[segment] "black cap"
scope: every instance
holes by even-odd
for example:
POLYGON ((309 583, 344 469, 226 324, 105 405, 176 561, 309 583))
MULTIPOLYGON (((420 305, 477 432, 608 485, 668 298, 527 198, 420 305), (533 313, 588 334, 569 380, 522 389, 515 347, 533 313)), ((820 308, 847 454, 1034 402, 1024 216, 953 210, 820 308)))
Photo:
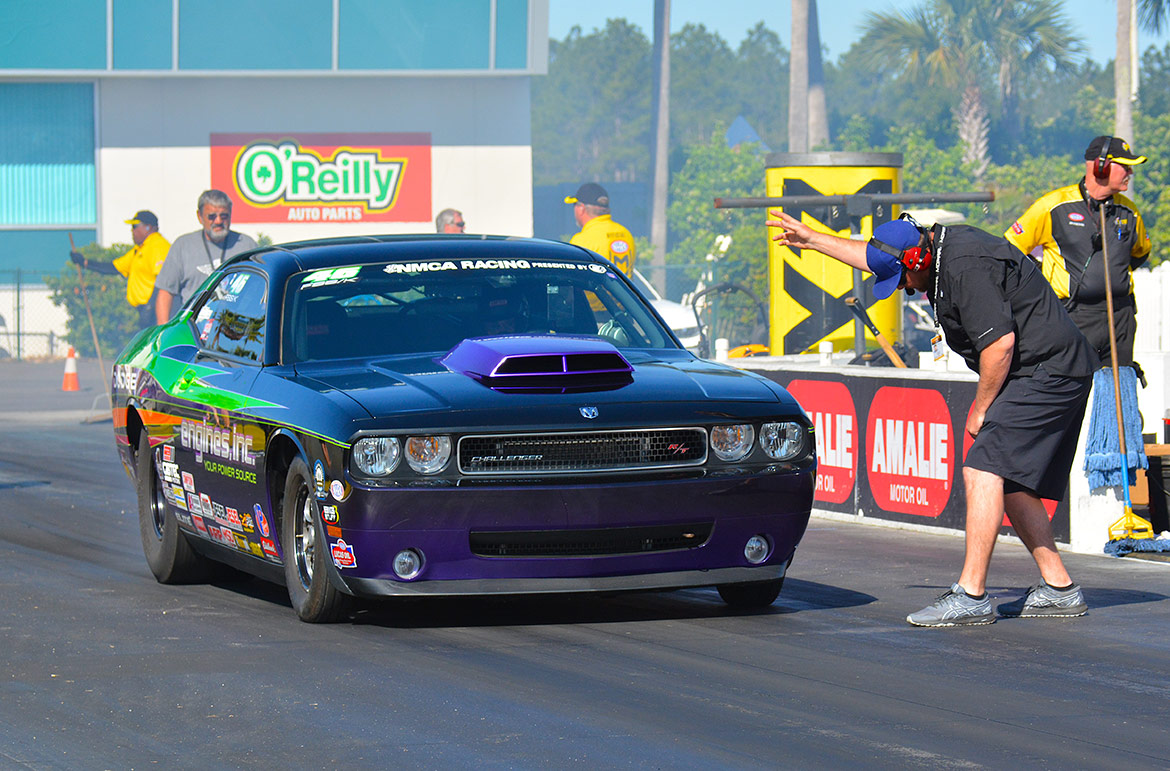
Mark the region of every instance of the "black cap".
POLYGON ((156 215, 152 212, 148 210, 140 210, 135 214, 133 218, 126 220, 125 222, 132 225, 143 224, 149 225, 156 228, 158 227, 158 221, 156 215))
POLYGON ((574 196, 569 196, 564 199, 565 204, 570 204, 581 203, 587 205, 594 205, 608 208, 610 204, 608 193, 603 187, 596 183, 585 183, 580 186, 574 196))
POLYGON ((1135 165, 1143 163, 1148 159, 1144 156, 1139 156, 1133 153, 1128 143, 1117 137, 1097 136, 1089 145, 1085 152, 1084 160, 1089 161, 1095 160, 1100 157, 1106 141, 1110 142, 1106 154, 1105 159, 1127 165, 1135 165))

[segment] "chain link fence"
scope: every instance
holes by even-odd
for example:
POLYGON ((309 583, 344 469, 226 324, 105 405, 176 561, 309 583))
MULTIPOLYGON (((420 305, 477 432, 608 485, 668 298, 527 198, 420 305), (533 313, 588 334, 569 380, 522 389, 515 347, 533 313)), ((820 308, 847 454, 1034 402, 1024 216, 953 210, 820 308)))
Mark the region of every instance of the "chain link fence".
POLYGON ((19 360, 56 358, 65 357, 69 343, 66 339, 67 315, 66 309, 53 304, 50 288, 41 282, 41 274, 16 270, 0 270, 0 358, 11 358, 19 360))

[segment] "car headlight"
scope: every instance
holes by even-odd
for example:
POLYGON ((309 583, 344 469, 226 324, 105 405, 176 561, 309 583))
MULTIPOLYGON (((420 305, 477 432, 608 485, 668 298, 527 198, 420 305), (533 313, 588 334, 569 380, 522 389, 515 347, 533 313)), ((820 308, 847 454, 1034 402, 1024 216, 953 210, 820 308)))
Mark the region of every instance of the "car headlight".
POLYGON ((398 465, 400 457, 400 445, 398 439, 393 437, 374 437, 362 437, 354 443, 352 450, 352 461, 354 465, 364 475, 377 477, 389 475, 398 465))
POLYGON ((754 428, 749 424, 735 424, 737 425, 717 426, 712 429, 710 435, 710 446, 718 458, 724 461, 737 461, 743 458, 751 451, 755 437, 754 428))
POLYGON ((804 452, 807 429, 799 423, 789 421, 785 422, 769 422, 762 425, 760 435, 760 446, 769 457, 775 460, 782 461, 791 460, 804 452))
POLYGON ((446 466, 451 454, 451 441, 448 436, 433 435, 429 436, 412 436, 407 439, 405 445, 405 453, 408 464, 417 472, 423 474, 433 474, 439 472, 446 466))

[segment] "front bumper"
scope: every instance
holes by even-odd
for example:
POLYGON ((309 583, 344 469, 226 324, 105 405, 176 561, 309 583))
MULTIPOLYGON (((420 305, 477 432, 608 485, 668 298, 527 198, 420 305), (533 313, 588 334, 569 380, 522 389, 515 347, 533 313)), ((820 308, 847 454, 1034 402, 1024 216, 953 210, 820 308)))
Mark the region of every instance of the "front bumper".
POLYGON ((395 596, 497 594, 647 590, 771 580, 782 576, 807 526, 812 503, 815 467, 810 463, 805 467, 731 476, 709 476, 584 484, 556 484, 394 489, 353 487, 347 499, 338 505, 340 521, 330 534, 323 533, 329 554, 344 540, 343 563, 326 563, 338 589, 354 595, 395 596), (473 552, 470 535, 479 531, 543 531, 556 535, 580 530, 710 523, 710 534, 700 545, 656 551, 611 554, 538 556, 486 556, 473 552), (417 578, 405 582, 392 573, 394 555, 408 547, 424 555, 424 568, 417 578), (754 535, 765 535, 771 546, 768 558, 760 565, 751 565, 743 553, 746 541, 754 535))
POLYGON ((525 594, 614 592, 623 591, 649 591, 775 580, 785 576, 790 559, 780 563, 748 568, 743 567, 616 576, 568 578, 496 579, 477 579, 405 582, 394 580, 362 579, 349 578, 346 582, 351 592, 363 596, 401 597, 408 596, 512 595, 525 594))

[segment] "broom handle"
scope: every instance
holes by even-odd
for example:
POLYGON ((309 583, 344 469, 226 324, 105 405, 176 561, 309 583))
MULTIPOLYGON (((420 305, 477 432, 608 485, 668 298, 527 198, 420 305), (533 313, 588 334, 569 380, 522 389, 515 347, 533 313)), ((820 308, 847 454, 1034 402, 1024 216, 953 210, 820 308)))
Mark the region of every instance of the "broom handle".
MULTIPOLYGON (((107 398, 111 409, 113 405, 109 379, 106 374, 100 344, 98 338, 85 283, 80 265, 76 265, 79 281, 96 352, 107 398)), ((77 251, 70 231, 68 235, 72 251, 77 251)))
POLYGON ((1106 207, 1103 201, 1099 207, 1101 240, 1103 259, 1110 349, 1111 367, 1114 389, 1116 415, 1120 448, 1122 477, 1121 485, 1124 491, 1125 507, 1127 514, 1131 508, 1129 497, 1127 444, 1124 425, 1123 412, 1119 382, 1119 373, 1114 315, 1111 287, 1110 269, 1107 249, 1106 224, 1106 207))

